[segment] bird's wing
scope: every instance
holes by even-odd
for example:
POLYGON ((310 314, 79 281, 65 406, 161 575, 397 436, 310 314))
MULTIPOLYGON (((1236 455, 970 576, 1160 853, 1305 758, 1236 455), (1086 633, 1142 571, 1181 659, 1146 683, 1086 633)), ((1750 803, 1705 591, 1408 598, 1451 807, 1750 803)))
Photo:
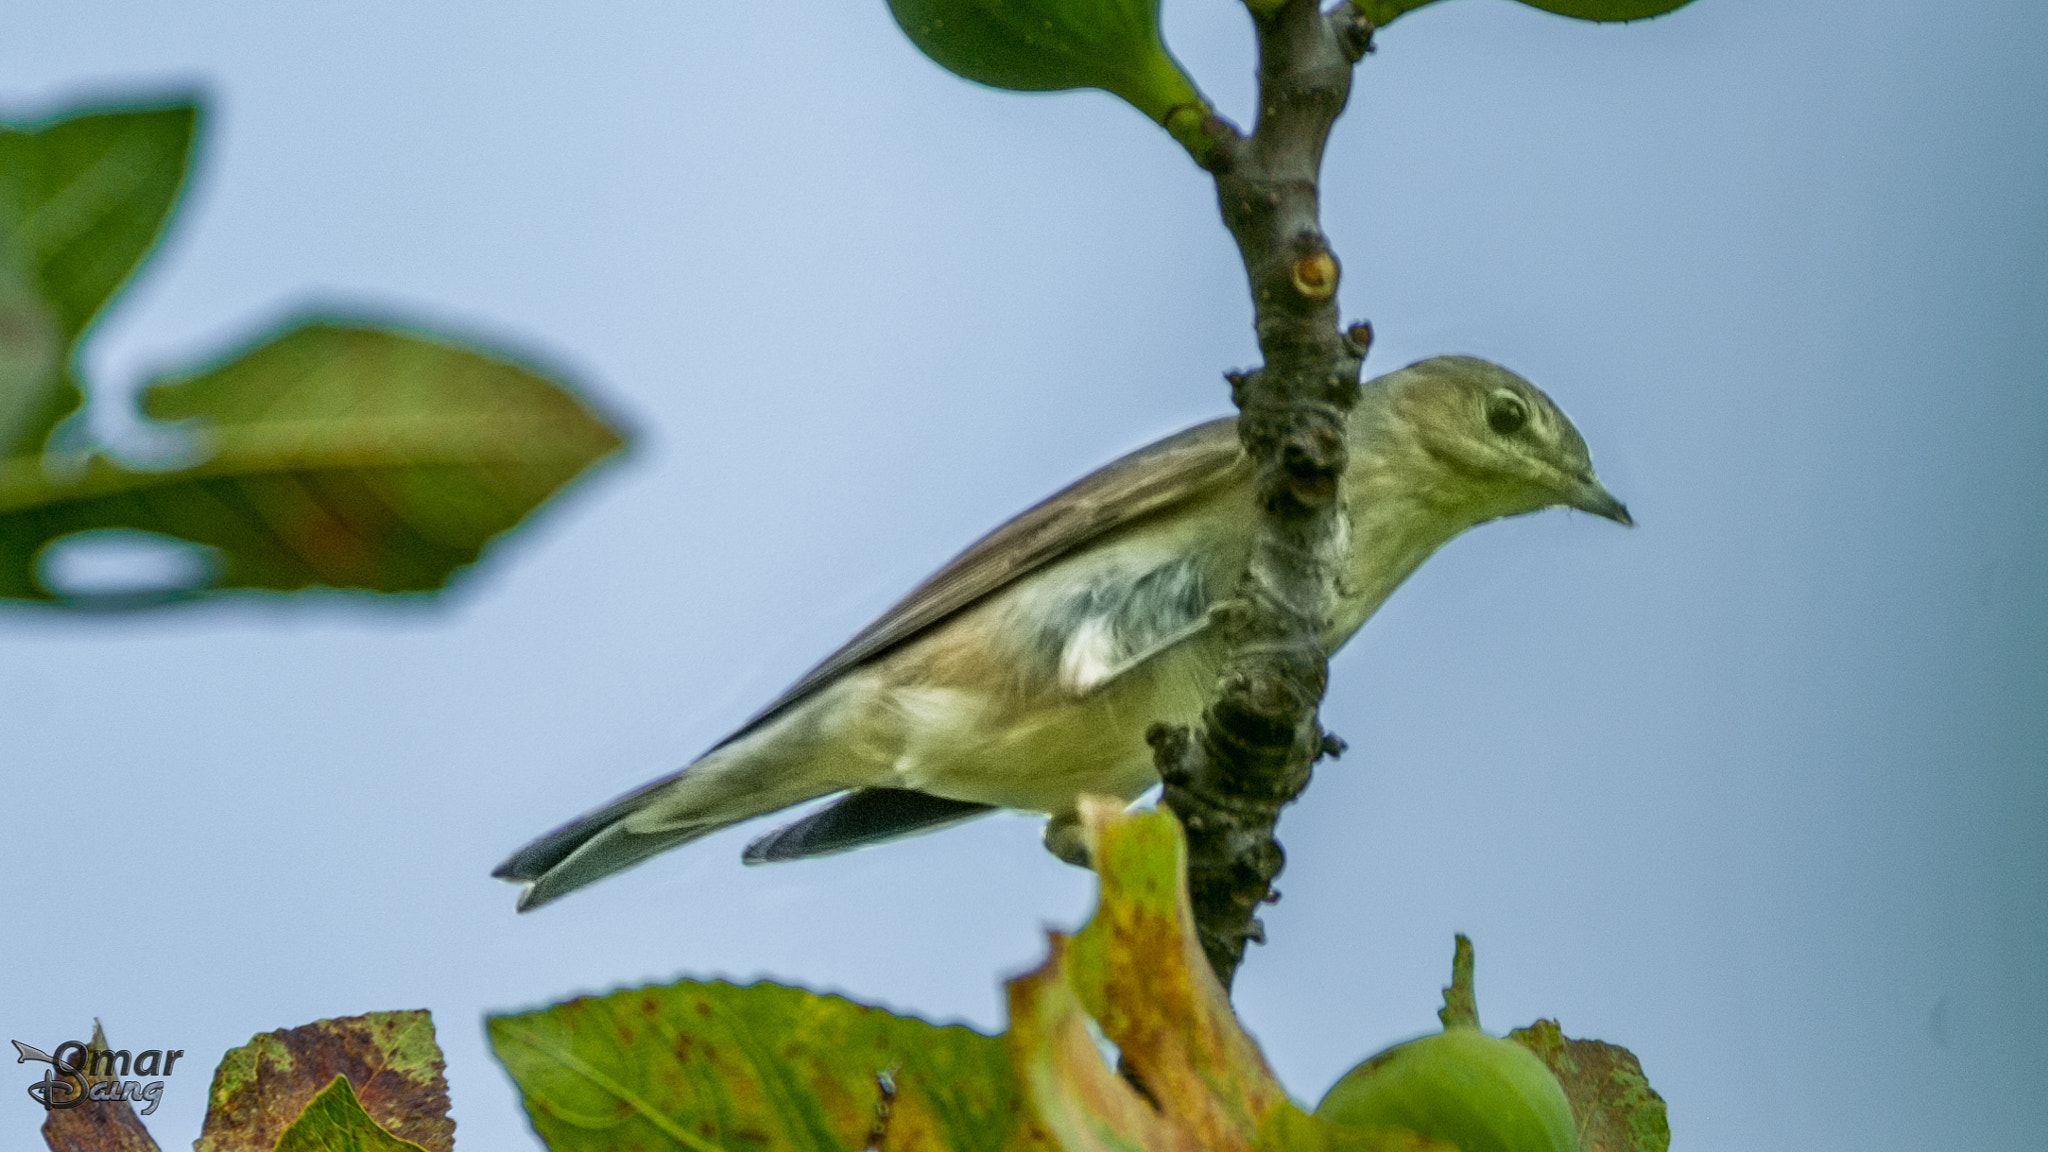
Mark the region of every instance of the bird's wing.
POLYGON ((996 810, 990 805, 950 799, 910 790, 869 787, 855 790, 802 819, 773 831, 749 844, 741 858, 749 865, 826 856, 947 826, 996 810))
POLYGON ((735 740, 784 712, 845 672, 881 656, 1024 577, 1130 523, 1179 504, 1230 478, 1244 465, 1233 416, 1195 426, 1123 456, 1008 521, 966 549, 807 674, 721 744, 735 740))

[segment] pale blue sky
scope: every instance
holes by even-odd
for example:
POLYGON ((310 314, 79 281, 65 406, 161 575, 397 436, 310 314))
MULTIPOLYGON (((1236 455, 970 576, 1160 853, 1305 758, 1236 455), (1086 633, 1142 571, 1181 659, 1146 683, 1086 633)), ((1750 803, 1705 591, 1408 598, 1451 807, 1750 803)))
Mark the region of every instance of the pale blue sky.
MULTIPOLYGON (((1000 1026, 998 979, 1035 962, 1041 926, 1078 923, 1092 883, 1042 854, 1033 823, 1013 816, 828 862, 743 870, 739 829, 521 918, 488 869, 527 837, 695 755, 978 532, 1121 450, 1226 408, 1222 371, 1254 360, 1241 275, 1204 178, 1141 117, 1104 95, 1018 96, 968 87, 917 56, 875 0, 825 4, 118 3, 14 4, 0 39, 0 110, 34 116, 78 98, 202 85, 211 95, 202 166, 167 244, 89 350, 117 434, 123 390, 301 307, 343 305, 418 316, 564 364, 641 434, 636 450, 555 505, 438 604, 266 599, 120 619, 0 610, 0 832, 16 863, 0 896, 0 1035, 48 1047, 102 1019, 119 1046, 187 1049, 152 1127, 167 1148, 196 1135, 211 1063, 255 1032, 379 1008, 435 1011, 464 1147, 524 1148, 525 1119, 482 1041, 480 1014, 679 975, 777 976, 945 1019, 1000 1026)), ((1327 721, 1353 744, 1282 824, 1291 864, 1239 986, 1242 1011, 1286 1082, 1307 1100, 1367 1052, 1430 1027, 1455 930, 1475 936, 1483 1020, 1498 1030, 1541 1016, 1633 1048, 1670 1102, 1678 1149, 2022 1152, 2048 1121, 2048 138, 2047 11, 2020 0, 1707 0, 1650 25, 1587 27, 1496 0, 1448 0, 1387 30, 1331 146, 1325 223, 1346 263, 1345 309, 1378 325, 1374 371, 1443 351, 1490 355, 1538 381, 1573 415, 1639 530, 1558 513, 1481 529, 1435 558, 1335 662, 1327 721)), ((1241 117, 1249 101, 1249 39, 1228 0, 1170 0, 1169 38, 1213 98, 1241 117)), ((38 1147, 24 1071, 0 1095, 0 1148, 38 1147)))

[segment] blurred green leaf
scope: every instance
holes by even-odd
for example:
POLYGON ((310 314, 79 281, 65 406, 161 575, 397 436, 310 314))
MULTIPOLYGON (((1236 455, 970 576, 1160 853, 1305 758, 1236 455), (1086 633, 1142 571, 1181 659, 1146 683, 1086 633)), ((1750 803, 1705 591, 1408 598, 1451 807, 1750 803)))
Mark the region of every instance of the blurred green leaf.
POLYGON ((488 352, 423 334, 342 322, 312 322, 273 335, 232 361, 148 389, 143 408, 156 419, 189 421, 204 450, 201 461, 180 471, 134 467, 98 451, 46 454, 50 431, 84 396, 75 374, 79 343, 156 242, 182 190, 193 147, 197 107, 183 100, 146 107, 88 110, 30 126, 0 126, 0 598, 151 603, 192 593, 194 589, 145 589, 127 597, 65 596, 35 571, 52 545, 78 533, 152 533, 214 550, 219 575, 212 588, 298 589, 321 585, 391 592, 439 589, 485 545, 622 442, 618 434, 557 381, 488 352))
POLYGON ((201 462, 177 471, 143 471, 96 455, 69 474, 53 475, 36 456, 0 461, 0 597, 48 598, 33 571, 37 553, 66 534, 114 527, 162 533, 219 550, 221 588, 295 589, 323 585, 391 592, 435 589, 562 486, 622 445, 621 437, 565 387, 528 367, 440 337, 317 319, 299 324, 218 366, 152 384, 144 395, 143 410, 155 419, 189 421, 206 454, 201 462))
POLYGON ((1571 1105, 1579 1136, 1581 1152, 1667 1152, 1671 1139, 1665 1101, 1649 1084, 1638 1059, 1628 1049, 1598 1041, 1573 1039, 1563 1035, 1556 1021, 1540 1020, 1528 1027, 1512 1031, 1507 1038, 1533 1051, 1557 1077, 1571 1105))
MULTIPOLYGON (((1519 0, 1533 7, 1575 18, 1600 22, 1616 22, 1643 19, 1664 14, 1686 5, 1692 0, 1519 0)), ((1375 27, 1384 27, 1401 14, 1436 1, 1432 0, 1352 0, 1355 5, 1375 27)))
POLYGON ((157 241, 183 186, 194 141, 197 106, 188 100, 154 106, 86 112, 35 125, 0 125, 0 459, 36 452, 55 421, 78 405, 82 393, 72 374, 76 342, 157 241))
POLYGON ((1026 1120, 1001 1041, 960 1026, 940 1027, 827 995, 766 983, 744 986, 686 981, 575 1000, 528 1013, 490 1017, 487 1027, 494 1051, 520 1088, 536 1131, 554 1152, 621 1150, 712 1152, 765 1149, 847 1152, 877 1143, 893 1152, 991 1152, 1039 1147, 1026 1120))
POLYGON ((274 1145, 274 1152, 427 1152, 421 1145, 395 1136, 372 1118, 358 1100, 346 1076, 336 1075, 305 1107, 274 1145))
POLYGON ((1198 156, 1208 145, 1197 129, 1211 110, 1164 45, 1159 26, 1159 0, 890 0, 890 7, 901 28, 924 54, 959 76, 998 88, 1033 91, 1094 87, 1116 94, 1168 129, 1198 156))

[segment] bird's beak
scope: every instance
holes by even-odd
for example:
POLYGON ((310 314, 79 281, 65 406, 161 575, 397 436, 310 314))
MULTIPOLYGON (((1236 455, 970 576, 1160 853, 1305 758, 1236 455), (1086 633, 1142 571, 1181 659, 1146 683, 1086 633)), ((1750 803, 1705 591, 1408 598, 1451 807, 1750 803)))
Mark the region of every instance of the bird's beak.
POLYGON ((1590 471, 1581 475, 1569 478, 1560 493, 1566 505, 1613 521, 1628 527, 1634 527, 1634 522, 1625 505, 1608 491, 1590 471))

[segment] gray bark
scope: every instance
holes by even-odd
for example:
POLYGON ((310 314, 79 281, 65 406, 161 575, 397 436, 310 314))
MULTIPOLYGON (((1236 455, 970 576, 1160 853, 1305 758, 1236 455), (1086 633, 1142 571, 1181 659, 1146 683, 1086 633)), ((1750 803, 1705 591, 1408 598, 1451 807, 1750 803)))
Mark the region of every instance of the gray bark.
POLYGON ((1356 398, 1371 330, 1362 324, 1341 331, 1335 296, 1339 266, 1319 223, 1319 171, 1329 130, 1348 99, 1353 65, 1370 49, 1371 25, 1346 1, 1324 14, 1312 0, 1289 0, 1269 15, 1254 15, 1259 48, 1259 109, 1249 136, 1217 117, 1203 125, 1216 147, 1208 158, 1223 218, 1238 243, 1252 294, 1263 366, 1230 376, 1242 440, 1256 468, 1261 525, 1251 562, 1235 595, 1241 607, 1225 621, 1238 642, 1200 729, 1155 726, 1150 736, 1167 806, 1189 833, 1191 899, 1206 956, 1227 990, 1250 940, 1264 939, 1256 909, 1277 897, 1271 886, 1285 861, 1274 831, 1280 811, 1306 787, 1314 760, 1342 749, 1319 725, 1318 710, 1328 676, 1322 631, 1331 611, 1344 547, 1338 481, 1346 467, 1345 424, 1356 398))

